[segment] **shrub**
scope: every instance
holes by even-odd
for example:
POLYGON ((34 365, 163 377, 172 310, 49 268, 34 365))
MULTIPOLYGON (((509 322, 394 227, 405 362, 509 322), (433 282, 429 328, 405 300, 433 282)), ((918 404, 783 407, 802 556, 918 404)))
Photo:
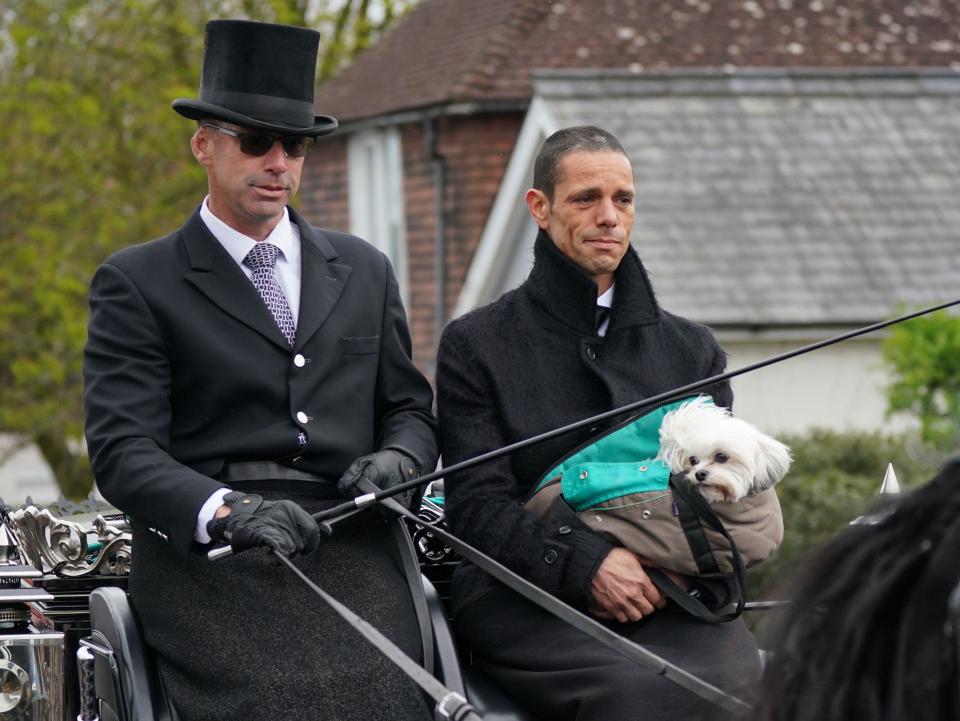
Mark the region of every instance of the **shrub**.
POLYGON ((804 435, 780 438, 793 450, 794 462, 789 474, 777 488, 784 514, 785 532, 784 541, 776 556, 748 572, 748 595, 750 600, 773 599, 783 596, 784 588, 796 574, 807 555, 857 517, 868 512, 875 503, 888 463, 892 463, 902 488, 920 485, 932 478, 943 459, 940 454, 921 445, 912 436, 893 436, 876 433, 815 430, 804 435))
POLYGON ((883 344, 883 357, 894 379, 887 389, 889 413, 901 411, 909 412, 920 420, 923 441, 945 450, 955 449, 960 441, 960 316, 943 311, 894 327, 883 344))

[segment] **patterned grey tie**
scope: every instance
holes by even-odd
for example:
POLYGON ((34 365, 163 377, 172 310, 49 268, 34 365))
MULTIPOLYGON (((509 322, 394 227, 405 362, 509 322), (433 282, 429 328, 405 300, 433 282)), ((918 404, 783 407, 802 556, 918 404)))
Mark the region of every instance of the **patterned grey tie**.
POLYGON ((291 311, 283 291, 274 274, 275 265, 279 252, 279 247, 266 242, 258 242, 244 259, 243 263, 253 270, 252 281, 281 331, 292 347, 294 342, 296 329, 291 311))

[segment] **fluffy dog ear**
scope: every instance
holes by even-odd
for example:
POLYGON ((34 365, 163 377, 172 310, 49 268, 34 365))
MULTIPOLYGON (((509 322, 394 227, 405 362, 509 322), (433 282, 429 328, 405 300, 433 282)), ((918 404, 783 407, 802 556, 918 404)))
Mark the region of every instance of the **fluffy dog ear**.
POLYGON ((785 476, 792 462, 790 450, 786 445, 775 439, 758 431, 757 438, 756 479, 755 487, 757 491, 764 490, 773 486, 785 476))
POLYGON ((657 458, 666 464, 672 473, 677 473, 683 471, 686 453, 672 436, 665 436, 661 428, 661 443, 657 458))
POLYGON ((666 464, 673 474, 683 470, 685 457, 685 453, 676 436, 677 415, 675 411, 665 415, 659 431, 660 443, 657 458, 666 464))

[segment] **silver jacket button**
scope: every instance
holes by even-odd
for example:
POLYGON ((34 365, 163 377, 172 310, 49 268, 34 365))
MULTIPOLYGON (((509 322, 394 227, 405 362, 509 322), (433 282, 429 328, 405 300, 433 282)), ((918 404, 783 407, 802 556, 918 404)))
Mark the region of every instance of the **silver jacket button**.
POLYGON ((310 420, 306 413, 300 410, 296 415, 297 420, 302 424, 306 424, 310 420))

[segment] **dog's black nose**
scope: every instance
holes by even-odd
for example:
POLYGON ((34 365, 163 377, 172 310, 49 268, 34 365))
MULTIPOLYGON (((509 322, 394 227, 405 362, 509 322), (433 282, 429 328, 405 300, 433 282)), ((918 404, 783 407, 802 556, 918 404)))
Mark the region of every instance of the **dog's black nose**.
POLYGON ((704 470, 700 470, 696 472, 695 477, 697 481, 702 482, 706 480, 708 476, 708 471, 704 470))

